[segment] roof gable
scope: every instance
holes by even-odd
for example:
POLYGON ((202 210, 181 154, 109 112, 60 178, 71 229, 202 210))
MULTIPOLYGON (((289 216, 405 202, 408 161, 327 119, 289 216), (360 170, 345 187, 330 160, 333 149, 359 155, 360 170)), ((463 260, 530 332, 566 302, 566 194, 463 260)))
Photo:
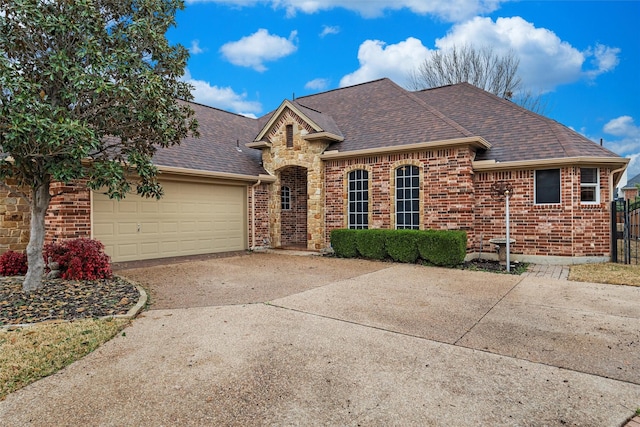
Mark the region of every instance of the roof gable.
POLYGON ((270 137, 278 131, 284 121, 287 121, 291 117, 302 126, 308 135, 319 134, 325 139, 340 141, 343 139, 342 134, 335 122, 331 117, 323 113, 304 106, 295 101, 284 100, 276 110, 268 115, 269 118, 259 131, 252 144, 247 144, 251 147, 260 148, 264 145, 259 142, 268 141, 270 137))

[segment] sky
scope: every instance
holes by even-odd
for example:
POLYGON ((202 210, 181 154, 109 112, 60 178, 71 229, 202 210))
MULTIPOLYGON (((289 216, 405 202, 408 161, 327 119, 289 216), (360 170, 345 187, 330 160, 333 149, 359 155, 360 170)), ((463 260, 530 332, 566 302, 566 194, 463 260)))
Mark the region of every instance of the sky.
POLYGON ((631 159, 627 172, 629 178, 640 173, 640 0, 548 0, 538 1, 484 0, 185 0, 185 9, 176 15, 177 25, 166 33, 170 42, 183 44, 191 53, 183 78, 194 86, 193 96, 196 102, 251 117, 259 117, 277 108, 285 100, 387 77, 403 87, 408 87, 410 75, 432 54, 456 46, 490 47, 496 55, 514 54, 520 61, 518 71, 523 87, 540 96, 545 105, 543 114, 571 128, 620 155, 631 159))

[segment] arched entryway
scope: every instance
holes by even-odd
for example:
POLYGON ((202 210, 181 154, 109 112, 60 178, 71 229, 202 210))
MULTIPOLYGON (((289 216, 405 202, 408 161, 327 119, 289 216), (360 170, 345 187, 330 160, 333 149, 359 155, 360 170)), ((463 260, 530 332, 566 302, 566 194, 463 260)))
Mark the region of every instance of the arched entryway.
POLYGON ((295 166, 291 166, 285 168, 280 171, 280 183, 281 213, 280 217, 281 223, 281 237, 280 241, 283 248, 294 248, 307 249, 307 172, 306 168, 295 166))

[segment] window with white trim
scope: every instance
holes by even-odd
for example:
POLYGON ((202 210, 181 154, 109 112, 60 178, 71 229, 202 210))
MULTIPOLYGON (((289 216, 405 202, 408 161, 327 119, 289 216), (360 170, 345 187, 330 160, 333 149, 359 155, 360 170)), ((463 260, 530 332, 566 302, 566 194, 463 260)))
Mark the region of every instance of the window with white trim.
POLYGON ((599 174, 597 168, 580 168, 580 195, 582 203, 599 203, 599 174))
POLYGON ((534 174, 535 177, 534 182, 535 204, 560 204, 560 169, 547 169, 545 170, 536 170, 534 174))
POLYGON ((395 188, 396 196, 396 229, 419 229, 420 223, 420 217, 419 213, 420 209, 419 196, 420 183, 419 168, 413 165, 405 165, 396 169, 396 184, 395 188))
POLYGON ((281 209, 284 210, 290 210, 291 208, 291 203, 290 188, 287 186, 282 186, 281 189, 281 209))
POLYGON ((367 170, 360 169, 349 172, 348 177, 348 229, 367 229, 369 216, 369 174, 367 170))

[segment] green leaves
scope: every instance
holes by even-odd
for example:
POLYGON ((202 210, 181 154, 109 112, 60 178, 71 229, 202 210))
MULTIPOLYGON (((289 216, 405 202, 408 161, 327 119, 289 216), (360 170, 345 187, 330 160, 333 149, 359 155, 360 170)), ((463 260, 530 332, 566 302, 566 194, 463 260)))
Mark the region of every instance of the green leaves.
POLYGON ((190 134, 197 135, 197 124, 189 107, 176 99, 191 99, 190 86, 180 80, 189 54, 183 46, 170 46, 164 34, 175 22, 175 13, 184 6, 182 0, 83 0, 44 2, 40 0, 0 0, 0 51, 0 151, 13 158, 13 163, 0 164, 0 177, 13 176, 23 183, 45 182, 45 176, 65 182, 80 178, 88 178, 93 188, 105 187, 110 196, 123 198, 135 182, 136 192, 157 198, 162 192, 155 179, 156 169, 150 161, 157 147, 169 147, 190 134), (93 165, 90 171, 83 167, 83 160, 93 165))

